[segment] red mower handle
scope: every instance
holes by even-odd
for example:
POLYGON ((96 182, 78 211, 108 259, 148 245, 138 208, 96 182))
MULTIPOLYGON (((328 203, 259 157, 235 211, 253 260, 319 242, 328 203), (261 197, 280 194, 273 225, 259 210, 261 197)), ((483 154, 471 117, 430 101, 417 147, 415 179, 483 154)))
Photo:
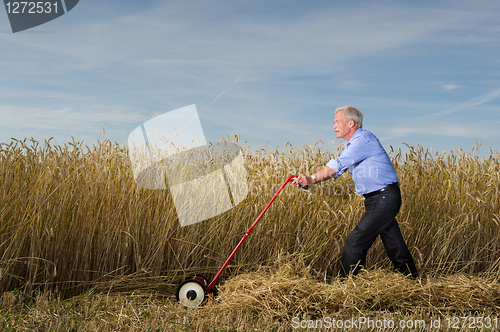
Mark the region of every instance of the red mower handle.
POLYGON ((217 280, 229 263, 239 248, 259 221, 270 206, 282 190, 288 183, 293 181, 298 175, 290 175, 286 180, 281 186, 256 219, 250 227, 245 233, 243 237, 239 242, 235 249, 233 250, 231 254, 225 262, 221 269, 218 272, 210 283, 206 288, 207 293, 209 293, 215 284, 217 280))

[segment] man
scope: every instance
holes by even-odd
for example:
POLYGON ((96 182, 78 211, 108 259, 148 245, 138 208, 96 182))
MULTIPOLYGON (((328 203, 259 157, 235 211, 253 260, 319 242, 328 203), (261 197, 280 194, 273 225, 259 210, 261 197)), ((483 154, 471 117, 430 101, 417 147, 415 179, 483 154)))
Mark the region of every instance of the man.
POLYGON ((362 129, 363 114, 351 106, 343 106, 336 109, 333 127, 337 138, 341 138, 347 141, 346 147, 340 156, 329 161, 325 167, 310 176, 301 174, 291 183, 297 187, 307 186, 324 181, 331 178, 337 178, 348 169, 356 187, 356 192, 364 196, 365 213, 353 231, 347 237, 342 254, 340 274, 343 278, 351 273, 356 274, 365 263, 368 250, 374 242, 378 235, 380 235, 387 253, 394 265, 394 269, 406 275, 417 277, 418 273, 412 257, 402 236, 397 222, 395 218, 401 206, 401 196, 396 173, 390 159, 378 140, 371 132, 362 129))

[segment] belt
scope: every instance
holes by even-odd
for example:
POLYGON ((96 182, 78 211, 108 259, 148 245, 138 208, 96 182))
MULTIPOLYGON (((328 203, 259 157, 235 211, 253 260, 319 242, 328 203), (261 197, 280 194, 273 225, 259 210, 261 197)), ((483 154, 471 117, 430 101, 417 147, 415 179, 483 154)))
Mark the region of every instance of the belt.
POLYGON ((379 190, 368 193, 363 195, 366 198, 368 198, 373 196, 382 192, 389 191, 389 190, 399 188, 399 186, 398 182, 396 182, 391 184, 379 190))

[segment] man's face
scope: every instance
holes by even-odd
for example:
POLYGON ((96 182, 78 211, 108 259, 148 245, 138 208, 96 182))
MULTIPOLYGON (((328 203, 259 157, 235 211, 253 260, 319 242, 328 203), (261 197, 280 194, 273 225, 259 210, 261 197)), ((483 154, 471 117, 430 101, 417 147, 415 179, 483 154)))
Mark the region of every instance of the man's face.
POLYGON ((341 138, 348 139, 346 135, 350 134, 351 128, 353 124, 354 120, 345 120, 344 117, 344 110, 341 110, 335 114, 333 130, 334 128, 335 132, 337 138, 341 138))

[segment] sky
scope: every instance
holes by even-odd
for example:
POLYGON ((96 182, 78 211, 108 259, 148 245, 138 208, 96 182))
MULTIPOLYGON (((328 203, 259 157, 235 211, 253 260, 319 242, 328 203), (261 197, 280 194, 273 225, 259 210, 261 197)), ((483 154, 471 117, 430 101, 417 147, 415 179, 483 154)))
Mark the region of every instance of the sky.
POLYGON ((332 129, 335 107, 351 104, 364 113, 363 128, 374 133, 386 149, 401 147, 405 143, 442 153, 460 147, 469 152, 480 139, 482 152, 487 152, 488 146, 500 150, 500 1, 357 1, 219 0, 183 1, 81 0, 69 13, 47 23, 18 33, 12 33, 6 11, 0 8, 0 142, 9 143, 12 139, 33 138, 40 141, 54 137, 51 143, 64 144, 75 139, 91 146, 99 140, 108 139, 126 146, 128 134, 143 123, 167 112, 195 104, 206 139, 213 143, 230 134, 237 134, 252 147, 282 147, 288 142, 297 147, 322 141, 327 148, 340 142, 332 129))

